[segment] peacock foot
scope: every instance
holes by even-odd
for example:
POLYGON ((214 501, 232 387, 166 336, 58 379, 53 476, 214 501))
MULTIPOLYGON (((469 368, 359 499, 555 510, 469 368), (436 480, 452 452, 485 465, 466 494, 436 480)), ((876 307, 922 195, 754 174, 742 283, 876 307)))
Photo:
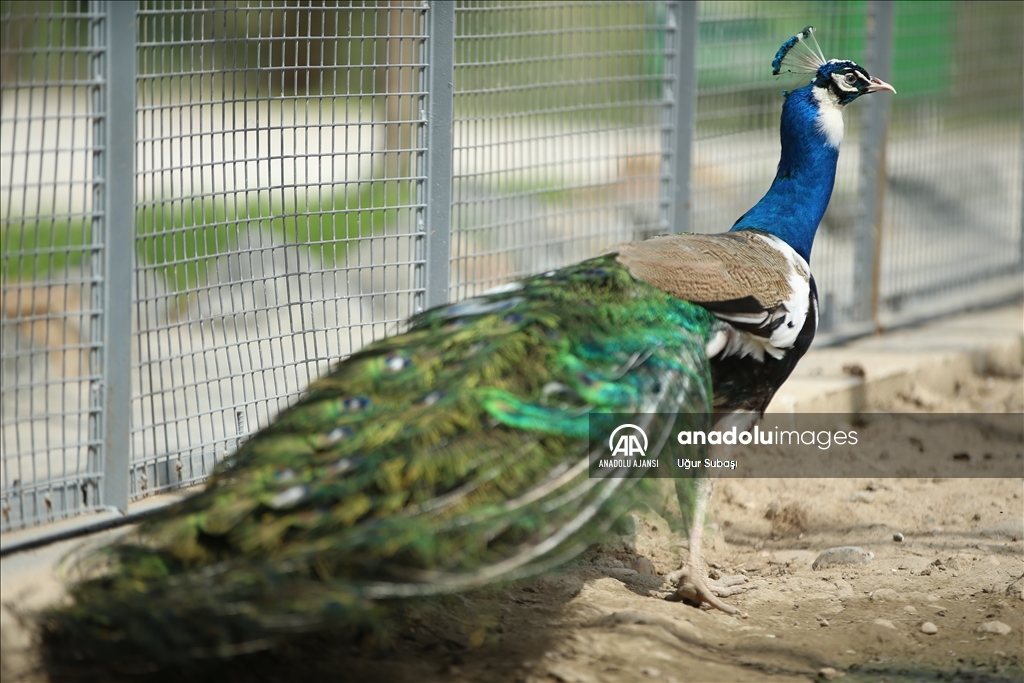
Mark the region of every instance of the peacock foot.
POLYGON ((741 575, 724 576, 714 581, 710 580, 701 567, 686 566, 667 575, 666 580, 676 585, 676 589, 669 599, 704 608, 705 606, 722 611, 728 614, 747 618, 747 614, 720 599, 741 593, 754 587, 744 585, 747 578, 741 575))

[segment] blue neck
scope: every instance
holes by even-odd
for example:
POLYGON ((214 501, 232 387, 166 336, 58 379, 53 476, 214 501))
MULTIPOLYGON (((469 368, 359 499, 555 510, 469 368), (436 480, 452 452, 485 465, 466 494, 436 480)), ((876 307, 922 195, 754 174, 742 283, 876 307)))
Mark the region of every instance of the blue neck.
POLYGON ((790 93, 785 100, 781 121, 781 138, 782 152, 776 177, 766 195, 734 224, 730 231, 755 229, 780 237, 809 263, 815 233, 828 205, 833 189, 839 150, 829 144, 817 125, 818 105, 812 92, 813 83, 790 93))

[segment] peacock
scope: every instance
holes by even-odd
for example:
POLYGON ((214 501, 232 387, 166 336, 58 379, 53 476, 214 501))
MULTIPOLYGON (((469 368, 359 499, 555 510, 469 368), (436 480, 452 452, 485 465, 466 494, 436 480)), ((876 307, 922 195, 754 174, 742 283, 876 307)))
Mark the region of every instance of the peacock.
MULTIPOLYGON (((373 629, 407 601, 511 581, 559 566, 605 536, 617 518, 651 493, 643 472, 592 468, 611 426, 602 416, 625 414, 654 438, 648 454, 655 456, 678 415, 707 430, 716 424, 753 425, 810 345, 817 325, 817 295, 809 264, 814 235, 833 191, 845 106, 864 94, 895 90, 850 60, 825 60, 809 26, 781 46, 772 69, 812 74, 812 82, 785 95, 781 123, 782 154, 775 179, 766 195, 723 235, 673 234, 619 246, 596 258, 501 286, 474 298, 429 310, 411 320, 408 331, 370 344, 312 383, 300 400, 246 442, 212 474, 202 491, 150 519, 122 540, 88 557, 68 603, 39 614, 40 632, 51 653, 132 667, 164 667, 189 659, 222 658, 270 648, 290 633, 332 628, 373 629)), ((739 589, 708 581, 700 539, 713 481, 676 482, 680 505, 690 522, 689 558, 677 578, 680 597, 732 613, 739 611, 720 599, 739 589)))

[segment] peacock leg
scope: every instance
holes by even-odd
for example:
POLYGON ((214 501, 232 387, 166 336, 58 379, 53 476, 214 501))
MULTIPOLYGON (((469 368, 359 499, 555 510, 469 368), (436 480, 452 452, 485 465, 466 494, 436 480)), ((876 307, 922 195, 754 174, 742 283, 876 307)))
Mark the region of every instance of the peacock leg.
POLYGON ((719 583, 709 580, 703 557, 702 544, 702 534, 708 506, 714 489, 714 477, 705 477, 697 480, 693 512, 689 536, 689 556, 686 565, 681 569, 669 574, 666 578, 677 586, 673 598, 695 605, 707 604, 714 608, 730 614, 739 615, 745 618, 747 615, 740 610, 724 602, 719 598, 730 596, 745 591, 747 587, 740 585, 746 581, 745 577, 739 576, 724 577, 719 583))

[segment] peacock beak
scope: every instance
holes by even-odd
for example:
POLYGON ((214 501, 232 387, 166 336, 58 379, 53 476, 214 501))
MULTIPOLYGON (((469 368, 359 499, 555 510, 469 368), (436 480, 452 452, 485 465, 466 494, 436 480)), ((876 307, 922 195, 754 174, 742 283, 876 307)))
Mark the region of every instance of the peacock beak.
POLYGON ((893 86, 873 76, 870 80, 870 84, 864 90, 865 93, 871 93, 883 91, 889 91, 895 94, 897 92, 893 86))

